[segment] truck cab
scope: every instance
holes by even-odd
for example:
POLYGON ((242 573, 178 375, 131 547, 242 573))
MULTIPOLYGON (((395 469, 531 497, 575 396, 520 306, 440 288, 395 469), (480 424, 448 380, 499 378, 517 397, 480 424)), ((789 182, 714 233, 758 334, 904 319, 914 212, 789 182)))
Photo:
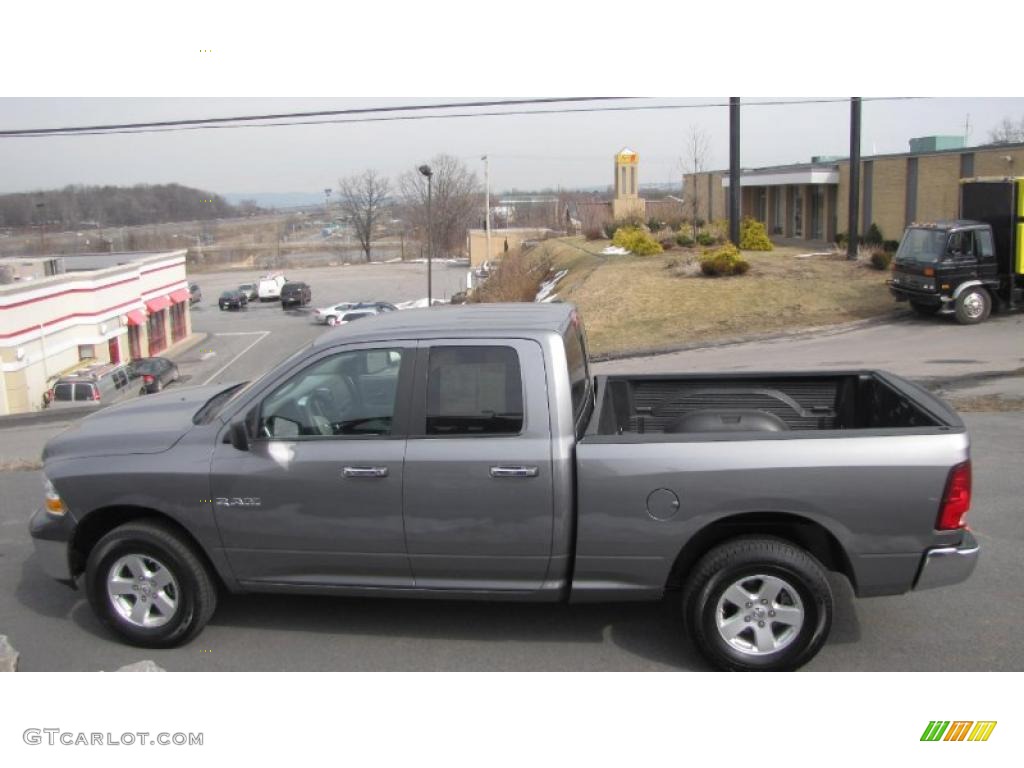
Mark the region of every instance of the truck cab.
POLYGON ((897 301, 908 301, 913 309, 920 315, 953 314, 961 324, 977 324, 987 319, 993 310, 1012 310, 1024 302, 1024 179, 972 179, 961 182, 960 218, 956 220, 913 224, 906 229, 893 263, 893 273, 888 285, 897 301))

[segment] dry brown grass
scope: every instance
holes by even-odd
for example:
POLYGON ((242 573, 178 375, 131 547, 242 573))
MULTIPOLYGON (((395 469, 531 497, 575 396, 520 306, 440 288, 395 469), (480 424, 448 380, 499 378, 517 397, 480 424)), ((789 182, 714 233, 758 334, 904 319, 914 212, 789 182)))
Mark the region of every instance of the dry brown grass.
POLYGON ((542 254, 532 257, 524 255, 518 251, 510 251, 501 258, 491 275, 470 297, 470 302, 532 302, 537 294, 541 284, 549 274, 551 261, 542 254))
POLYGON ((1024 411, 1024 398, 1011 396, 989 395, 982 395, 978 396, 967 396, 961 397, 949 396, 945 398, 956 410, 967 412, 1011 412, 1024 411))
POLYGON ((547 241, 539 250, 551 259, 551 268, 571 270, 557 290, 561 299, 578 304, 586 319, 592 352, 598 355, 665 349, 696 343, 843 323, 888 314, 896 307, 885 285, 886 274, 870 268, 863 261, 847 262, 841 254, 795 258, 812 252, 782 246, 771 252, 743 252, 752 269, 742 277, 702 278, 693 267, 700 249, 677 249, 669 253, 644 257, 599 255, 609 241, 586 241, 580 237, 547 241))

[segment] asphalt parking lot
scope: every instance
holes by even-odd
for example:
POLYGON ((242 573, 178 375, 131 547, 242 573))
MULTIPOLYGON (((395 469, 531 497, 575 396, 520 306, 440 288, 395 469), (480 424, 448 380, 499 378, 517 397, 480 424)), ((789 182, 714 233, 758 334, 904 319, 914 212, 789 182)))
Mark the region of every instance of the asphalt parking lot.
MULTIPOLYGON (((208 628, 190 646, 164 651, 130 648, 112 639, 93 616, 81 594, 53 582, 39 569, 27 531, 27 517, 39 502, 43 479, 38 471, 0 472, 0 630, 21 653, 21 670, 108 670, 149 657, 168 670, 702 670, 706 667, 683 637, 676 603, 568 606, 273 596, 225 596, 208 628)), ((984 550, 973 578, 952 588, 856 601, 844 579, 833 579, 838 611, 830 641, 808 670, 1024 670, 1024 649, 1010 638, 1020 600, 1015 589, 1024 537, 1019 466, 1024 412, 964 414, 972 439, 975 494, 970 523, 984 550)), ((916 377, 932 371, 929 360, 978 361, 972 372, 998 358, 1010 369, 1020 368, 1019 318, 1010 316, 976 328, 977 334, 943 334, 937 326, 874 326, 860 330, 741 345, 731 350, 734 364, 764 368, 815 367, 846 360, 873 367, 873 355, 898 355, 900 344, 881 345, 876 338, 925 338, 945 341, 940 350, 927 345, 911 346, 887 368, 916 377)), ((245 281, 256 273, 199 275, 205 301, 193 310, 194 329, 210 336, 179 359, 184 383, 243 380, 258 375, 324 330, 312 324, 307 311, 282 311, 277 304, 255 305, 247 312, 221 313, 214 304, 219 291, 245 281)), ((313 306, 354 299, 409 300, 425 295, 424 266, 405 264, 309 270, 290 276, 313 285, 313 306)), ((0 430, 0 455, 36 456, 47 438, 65 426, 56 422, 0 430)), ((729 348, 676 354, 671 361, 653 358, 639 370, 708 370, 707 358, 729 361, 729 348)), ((461 288, 464 269, 439 268, 434 275, 450 292, 461 288)), ((637 360, 602 364, 601 369, 635 368, 637 360)))
MULTIPOLYGON (((221 292, 258 279, 262 271, 246 270, 197 274, 189 278, 201 286, 203 300, 192 307, 193 332, 208 334, 206 339, 177 358, 183 384, 221 383, 248 380, 266 371, 325 331, 327 327, 313 323, 312 316, 314 309, 346 301, 385 301, 394 303, 424 298, 427 294, 427 266, 421 263, 376 263, 353 266, 312 268, 284 271, 289 280, 303 281, 311 285, 312 301, 308 307, 283 310, 278 302, 252 302, 245 311, 220 311, 216 302, 221 292)), ((433 267, 433 297, 445 299, 465 288, 466 267, 454 267, 439 261, 433 267)))

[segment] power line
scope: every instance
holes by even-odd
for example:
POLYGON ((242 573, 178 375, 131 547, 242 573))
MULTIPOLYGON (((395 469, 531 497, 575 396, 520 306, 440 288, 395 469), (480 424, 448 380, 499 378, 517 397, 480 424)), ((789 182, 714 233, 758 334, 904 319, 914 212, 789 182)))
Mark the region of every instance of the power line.
POLYGON ((259 115, 251 115, 215 118, 201 118, 154 122, 80 126, 56 128, 23 129, 0 131, 0 136, 15 136, 103 132, 112 132, 125 130, 195 126, 211 126, 219 124, 298 118, 413 111, 475 107, 516 106, 529 104, 560 103, 613 100, 621 97, 545 97, 539 98, 443 103, 386 107, 373 107, 259 115))
MULTIPOLYGON (((233 120, 253 121, 316 115, 357 114, 496 105, 515 105, 531 103, 553 103, 618 100, 629 97, 573 97, 558 99, 514 100, 491 102, 467 102, 443 105, 428 105, 340 110, 318 113, 293 113, 289 115, 248 116, 243 118, 218 118, 131 124, 124 126, 77 127, 60 129, 31 129, 0 132, 0 138, 45 138, 57 136, 86 136, 170 132, 242 128, 262 128, 313 125, 471 118, 477 117, 580 114, 585 113, 698 109, 729 107, 728 101, 690 104, 643 104, 536 110, 520 110, 401 115, 360 117, 316 120, 289 120, 285 122, 249 122, 242 124, 223 124, 233 120)), ((743 102, 742 107, 753 107, 844 103, 849 100, 844 97, 831 98, 749 101, 743 102)), ((932 97, 876 97, 862 99, 862 101, 904 101, 926 99, 932 97)))

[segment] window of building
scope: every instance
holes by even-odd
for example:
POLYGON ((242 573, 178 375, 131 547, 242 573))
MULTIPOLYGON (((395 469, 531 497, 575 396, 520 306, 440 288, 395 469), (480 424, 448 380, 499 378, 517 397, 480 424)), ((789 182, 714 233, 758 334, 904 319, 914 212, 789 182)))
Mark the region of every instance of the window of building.
POLYGON ((975 155, 971 152, 960 154, 960 178, 970 178, 974 176, 974 167, 975 155))
POLYGON ((172 341, 176 342, 185 337, 187 329, 186 326, 186 301, 172 305, 170 312, 172 341))
POLYGON ((499 346, 437 346, 430 350, 427 382, 426 435, 438 436, 519 434, 523 427, 523 390, 518 356, 514 348, 499 346))
POLYGON ((820 186, 813 186, 811 193, 811 239, 820 240, 824 239, 824 188, 820 186))
POLYGON ((793 204, 792 209, 792 237, 803 237, 803 196, 801 187, 792 187, 793 191, 792 200, 793 204))
POLYGON ((782 235, 784 227, 782 190, 777 187, 772 197, 771 207, 772 209, 772 223, 771 228, 772 234, 778 235, 782 235))
POLYGON ((165 320, 166 310, 161 310, 151 314, 147 319, 147 329, 149 352, 149 356, 155 356, 165 349, 167 345, 166 341, 165 320))
POLYGON ((259 433, 262 437, 283 439, 368 436, 386 436, 391 434, 403 353, 401 349, 371 349, 346 352, 332 356, 312 365, 294 376, 268 396, 262 403, 259 422, 259 433))
POLYGON ((88 360, 95 359, 96 355, 95 350, 95 345, 89 344, 84 345, 78 345, 78 352, 79 360, 88 360))

